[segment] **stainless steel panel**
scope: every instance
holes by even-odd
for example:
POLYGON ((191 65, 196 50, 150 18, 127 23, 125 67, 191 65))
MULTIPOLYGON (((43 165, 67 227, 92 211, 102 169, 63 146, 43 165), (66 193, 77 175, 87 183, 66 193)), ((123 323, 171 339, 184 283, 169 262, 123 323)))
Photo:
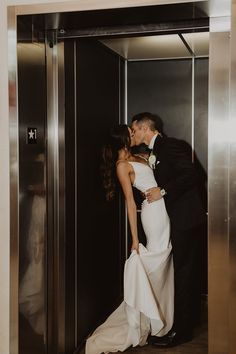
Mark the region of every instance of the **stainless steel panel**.
POLYGON ((46 177, 45 130, 46 104, 45 57, 45 48, 44 44, 36 43, 18 43, 18 86, 19 108, 19 190, 20 194, 19 207, 19 311, 20 315, 19 320, 19 352, 23 354, 32 353, 46 353, 46 296, 47 290, 46 279, 46 177), (35 140, 31 140, 34 136, 35 140))
POLYGON ((187 58, 191 57, 189 52, 180 38, 177 34, 172 34, 170 35, 162 35, 152 36, 123 38, 111 39, 107 39, 100 41, 104 44, 124 58, 128 60, 148 60, 168 58, 187 58))
POLYGON ((209 16, 212 18, 216 18, 218 17, 221 22, 221 17, 226 16, 230 16, 231 10, 231 0, 210 0, 209 2, 208 0, 209 10, 209 16))
POLYGON ((192 33, 184 33, 183 36, 192 50, 194 54, 196 57, 207 56, 209 55, 209 32, 194 32, 192 33))
POLYGON ((48 194, 48 271, 48 352, 53 353, 64 353, 65 349, 65 250, 65 175, 65 161, 64 150, 65 146, 64 111, 64 48, 63 43, 57 44, 55 32, 48 34, 46 46, 47 62, 47 145, 47 172, 48 194))
POLYGON ((230 61, 229 54, 229 32, 214 32, 214 27, 211 21, 210 28, 210 46, 209 79, 209 160, 208 166, 209 176, 208 184, 209 196, 209 270, 209 353, 214 354, 219 353, 224 354, 229 353, 229 343, 228 339, 229 327, 229 256, 228 233, 228 214, 229 192, 229 145, 227 133, 227 127, 229 119, 229 65, 230 61))
POLYGON ((64 353, 66 349, 65 348, 65 310, 66 312, 65 303, 66 290, 65 267, 65 237, 66 239, 65 230, 65 161, 65 93, 64 70, 64 43, 60 42, 57 46, 58 54, 58 138, 58 156, 57 154, 58 162, 58 183, 59 181, 58 190, 58 221, 57 219, 59 231, 58 233, 59 241, 59 253, 58 264, 59 286, 58 293, 59 297, 58 320, 58 348, 59 353, 64 353))
POLYGON ((196 155, 200 162, 205 173, 207 173, 208 165, 208 87, 208 82, 209 78, 208 74, 209 60, 208 58, 199 58, 195 60, 195 68, 194 87, 195 85, 194 94, 194 148, 196 155))
POLYGON ((65 305, 66 309, 65 316, 65 328, 66 352, 70 352, 77 347, 77 326, 78 322, 77 309, 78 287, 77 270, 77 184, 77 176, 78 172, 77 165, 77 142, 75 133, 77 124, 77 106, 76 97, 77 69, 75 64, 76 62, 76 43, 72 41, 64 42, 65 60, 64 64, 65 72, 65 122, 65 179, 66 183, 65 206, 66 213, 65 226, 66 241, 65 246, 66 251, 65 258, 65 282, 66 292, 65 305))
MULTIPOLYGON (((194 151, 195 155, 194 156, 195 166, 197 167, 201 183, 199 183, 199 188, 200 196, 204 206, 204 208, 207 212, 207 193, 208 195, 207 186, 208 160, 208 70, 209 62, 208 58, 199 58, 195 60, 194 95, 194 151)), ((208 245, 207 224, 201 235, 201 269, 202 281, 201 288, 202 294, 208 294, 208 245)))
POLYGON ((54 158, 57 141, 56 139, 57 123, 57 98, 57 94, 53 91, 57 89, 57 81, 55 78, 57 74, 56 70, 53 65, 56 60, 56 47, 54 47, 54 54, 47 42, 46 47, 46 56, 47 60, 46 64, 47 68, 47 141, 48 139, 47 148, 47 176, 48 198, 47 202, 48 208, 48 224, 47 230, 48 234, 47 243, 48 273, 48 301, 47 305, 50 310, 48 313, 48 348, 49 352, 56 353, 57 349, 57 326, 56 328, 57 318, 58 300, 55 296, 55 290, 58 285, 55 279, 58 273, 57 264, 55 257, 54 249, 57 249, 57 244, 54 238, 54 213, 55 215, 54 206, 54 196, 56 194, 56 185, 54 185, 55 163, 54 158))
POLYGON ((16 30, 17 26, 15 8, 11 6, 8 10, 8 57, 11 58, 8 69, 9 85, 9 123, 10 145, 10 350, 11 354, 18 354, 19 320, 18 295, 19 281, 19 259, 18 261, 19 253, 19 169, 18 158, 19 150, 18 141, 18 105, 17 82, 17 37, 16 30))
POLYGON ((230 121, 229 125, 230 129, 230 150, 229 193, 230 198, 229 205, 229 246, 230 268, 230 287, 229 310, 229 338, 230 342, 229 349, 229 354, 234 354, 236 346, 236 285, 236 237, 236 133, 235 135, 236 127, 236 45, 235 47, 236 39, 236 0, 233 0, 231 9, 231 35, 230 39, 231 43, 230 50, 231 56, 230 81, 230 121))

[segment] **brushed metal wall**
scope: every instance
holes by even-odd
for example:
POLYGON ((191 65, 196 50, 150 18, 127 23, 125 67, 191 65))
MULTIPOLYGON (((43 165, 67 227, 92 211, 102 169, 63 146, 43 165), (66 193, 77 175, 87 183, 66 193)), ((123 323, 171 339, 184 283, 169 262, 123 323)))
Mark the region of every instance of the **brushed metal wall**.
POLYGON ((19 108, 19 193, 20 197, 19 204, 19 321, 19 354, 46 353, 46 345, 45 341, 47 329, 46 326, 46 314, 47 310, 46 299, 47 288, 46 283, 46 213, 46 155, 45 132, 46 102, 45 50, 45 46, 39 43, 35 44, 31 43, 18 43, 18 86, 19 108))
POLYGON ((209 87, 208 83, 209 79, 209 58, 195 58, 194 83, 194 120, 193 133, 194 149, 197 157, 200 162, 203 169, 203 173, 207 174, 208 166, 208 93, 209 87))
POLYGON ((209 107, 209 354, 235 354, 236 338, 235 334, 236 322, 235 288, 236 276, 235 270, 236 254, 235 242, 236 222, 235 206, 236 194, 235 184, 236 138, 235 132, 236 122, 235 98, 236 90, 236 53, 235 49, 236 23, 236 1, 231 1, 231 17, 224 17, 212 18, 210 24, 210 54, 209 107))
POLYGON ((228 353, 228 293, 229 277, 228 232, 228 197, 229 189, 228 181, 229 149, 227 138, 224 127, 229 118, 229 32, 216 32, 210 34, 210 79, 209 116, 209 290, 209 347, 210 353, 228 353))
POLYGON ((235 145, 236 141, 235 132, 235 89, 236 85, 235 66, 235 2, 232 2, 232 18, 230 23, 230 17, 211 18, 210 29, 210 51, 209 110, 209 354, 231 354, 235 353, 236 342, 235 331, 235 233, 236 226, 235 211, 235 145))
POLYGON ((63 43, 57 43, 55 33, 50 31, 46 36, 45 46, 46 50, 47 96, 47 116, 46 125, 47 157, 47 261, 47 310, 47 350, 51 353, 61 353, 65 352, 65 296, 66 291, 65 284, 65 238, 66 240, 65 228, 65 143, 64 80, 64 48, 63 43))
POLYGON ((235 288, 236 280, 236 237, 235 239, 236 231, 236 182, 235 184, 236 176, 236 136, 235 132, 236 124, 236 45, 235 47, 236 39, 236 0, 231 0, 231 39, 230 54, 231 52, 230 69, 230 128, 231 135, 230 144, 230 187, 229 194, 230 198, 229 205, 229 245, 230 267, 230 287, 229 310, 229 334, 230 342, 229 349, 230 354, 235 353, 236 343, 236 286, 235 288))

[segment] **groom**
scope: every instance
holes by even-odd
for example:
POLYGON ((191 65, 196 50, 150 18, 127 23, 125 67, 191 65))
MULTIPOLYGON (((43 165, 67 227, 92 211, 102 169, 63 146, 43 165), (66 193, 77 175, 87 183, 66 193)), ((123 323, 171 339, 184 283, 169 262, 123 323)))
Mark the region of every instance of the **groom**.
POLYGON ((163 133, 163 123, 159 117, 148 112, 144 112, 134 116, 132 120, 132 127, 137 145, 144 143, 152 150, 150 157, 151 164, 158 186, 149 190, 147 194, 147 199, 150 203, 161 198, 164 198, 167 211, 170 218, 173 253, 175 282, 175 302, 174 323, 172 328, 166 336, 162 337, 152 336, 151 341, 154 346, 166 348, 174 346, 191 340, 196 319, 200 311, 200 281, 198 260, 202 228, 206 220, 206 215, 201 202, 198 191, 198 180, 194 165, 191 158, 191 150, 186 148, 187 144, 174 138, 168 138, 163 133))

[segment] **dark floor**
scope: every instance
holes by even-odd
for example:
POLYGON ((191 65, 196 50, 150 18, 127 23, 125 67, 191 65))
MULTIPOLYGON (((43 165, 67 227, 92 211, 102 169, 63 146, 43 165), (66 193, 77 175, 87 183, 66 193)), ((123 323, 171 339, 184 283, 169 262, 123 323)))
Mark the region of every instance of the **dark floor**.
POLYGON ((207 312, 208 314, 207 297, 203 296, 202 300, 201 319, 201 324, 196 328, 194 333, 194 337, 192 341, 172 348, 166 349, 159 349, 149 345, 142 347, 131 348, 124 353, 127 354, 131 353, 144 354, 157 354, 161 353, 166 354, 208 354, 208 323, 207 312))
MULTIPOLYGON (((130 348, 123 353, 128 354, 134 353, 141 354, 156 354, 160 353, 167 354, 207 354, 208 352, 207 335, 207 330, 206 326, 204 326, 199 329, 195 335, 194 339, 190 342, 177 346, 173 348, 165 349, 159 349, 154 347, 150 345, 147 345, 143 347, 140 347, 130 348)), ((79 354, 84 354, 84 349, 82 349, 79 354)))
MULTIPOLYGON (((148 345, 141 347, 130 348, 125 351, 124 354, 130 354, 134 353, 141 354, 157 354, 161 353, 166 354, 208 354, 208 334, 207 313, 207 309, 204 305, 205 308, 203 312, 203 317, 200 325, 195 329, 194 338, 192 341, 172 348, 166 349, 159 349, 152 346, 148 345)), ((78 354, 85 354, 84 348, 78 354)))
POLYGON ((192 341, 175 347, 174 348, 164 349, 158 349, 149 345, 148 345, 144 347, 140 347, 130 348, 129 350, 125 351, 125 354, 133 353, 142 354, 155 354, 159 353, 168 354, 207 354, 208 352, 208 346, 207 341, 208 343, 207 326, 207 322, 200 327, 196 330, 194 338, 192 341))

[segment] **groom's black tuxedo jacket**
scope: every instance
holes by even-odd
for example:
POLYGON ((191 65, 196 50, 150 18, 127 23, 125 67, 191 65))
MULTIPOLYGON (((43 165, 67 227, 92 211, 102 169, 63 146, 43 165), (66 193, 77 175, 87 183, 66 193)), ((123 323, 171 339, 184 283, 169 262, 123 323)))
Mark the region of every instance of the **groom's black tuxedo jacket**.
POLYGON ((164 197, 167 211, 169 215, 171 223, 176 229, 183 230, 189 229, 199 225, 206 220, 206 212, 203 207, 198 188, 198 176, 191 158, 191 149, 185 142, 174 138, 164 137, 158 135, 154 143, 153 152, 156 157, 156 165, 154 171, 155 178, 159 187, 164 188, 167 193, 164 197))

